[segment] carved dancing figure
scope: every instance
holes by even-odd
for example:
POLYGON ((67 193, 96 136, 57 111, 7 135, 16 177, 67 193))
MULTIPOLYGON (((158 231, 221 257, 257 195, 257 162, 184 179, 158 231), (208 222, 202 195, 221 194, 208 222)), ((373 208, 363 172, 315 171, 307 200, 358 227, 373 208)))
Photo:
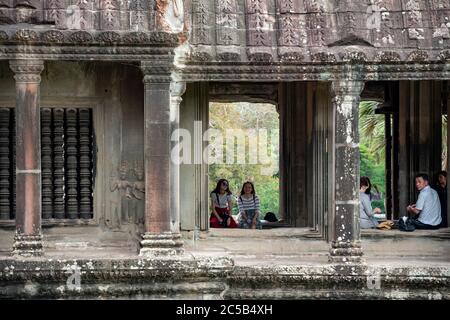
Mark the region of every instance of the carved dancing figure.
POLYGON ((119 179, 116 179, 115 174, 113 173, 111 174, 110 187, 110 191, 113 192, 117 190, 119 190, 121 196, 125 196, 126 198, 131 199, 132 197, 131 191, 130 191, 132 187, 131 183, 127 180, 125 179, 127 178, 128 166, 127 162, 124 161, 119 168, 119 179))
POLYGON ((142 200, 145 193, 145 189, 144 174, 143 166, 138 164, 137 160, 133 168, 133 172, 137 180, 133 183, 131 191, 133 196, 138 200, 142 200))

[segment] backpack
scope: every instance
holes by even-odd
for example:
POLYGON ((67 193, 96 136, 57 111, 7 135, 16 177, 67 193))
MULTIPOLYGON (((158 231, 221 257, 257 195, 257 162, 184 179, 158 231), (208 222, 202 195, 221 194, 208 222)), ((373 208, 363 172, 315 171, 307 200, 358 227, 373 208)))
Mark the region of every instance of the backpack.
POLYGON ((401 218, 398 221, 398 228, 400 231, 409 232, 415 231, 415 225, 412 220, 411 218, 407 218, 406 221, 401 218))
POLYGON ((277 222, 278 220, 274 213, 272 212, 267 212, 264 218, 264 220, 265 220, 269 222, 277 222))

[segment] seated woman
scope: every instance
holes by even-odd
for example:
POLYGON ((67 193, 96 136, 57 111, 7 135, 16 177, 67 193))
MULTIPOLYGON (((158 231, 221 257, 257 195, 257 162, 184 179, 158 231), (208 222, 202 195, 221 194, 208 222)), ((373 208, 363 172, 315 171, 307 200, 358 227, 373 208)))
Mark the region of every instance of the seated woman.
POLYGON ((212 213, 210 219, 210 228, 238 228, 236 223, 231 215, 232 201, 232 193, 229 188, 229 182, 225 179, 220 179, 217 184, 215 189, 210 193, 211 199, 211 203, 212 213))
POLYGON ((374 214, 381 213, 381 209, 378 208, 372 209, 370 197, 371 183, 369 177, 361 177, 360 180, 360 229, 367 229, 376 228, 378 225, 378 221, 375 219, 374 214))
POLYGON ((240 228, 250 229, 262 229, 261 221, 259 220, 260 210, 260 202, 259 198, 255 193, 255 189, 253 183, 249 182, 244 182, 240 195, 238 199, 239 216, 238 223, 240 228))

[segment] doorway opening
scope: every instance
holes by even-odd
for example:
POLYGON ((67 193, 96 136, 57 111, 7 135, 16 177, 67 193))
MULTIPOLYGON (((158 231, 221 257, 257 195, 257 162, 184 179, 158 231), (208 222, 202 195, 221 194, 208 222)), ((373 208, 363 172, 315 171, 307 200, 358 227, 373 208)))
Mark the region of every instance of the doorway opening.
POLYGON ((228 103, 210 102, 209 107, 209 127, 212 133, 209 145, 211 151, 209 155, 209 175, 208 188, 210 192, 215 189, 218 179, 227 179, 230 185, 230 189, 233 194, 233 204, 232 215, 237 218, 239 211, 236 203, 244 182, 249 181, 254 183, 256 193, 260 200, 260 219, 263 219, 268 212, 272 212, 279 220, 280 216, 280 185, 279 148, 280 118, 275 105, 267 103, 258 103, 238 102, 228 103))
POLYGON ((381 103, 374 101, 361 101, 359 109, 359 122, 360 144, 360 176, 369 178, 371 182, 371 187, 370 196, 372 207, 381 209, 381 213, 374 216, 378 219, 386 219, 386 215, 390 215, 391 204, 386 203, 391 199, 389 187, 386 186, 390 183, 386 181, 387 173, 386 159, 389 158, 390 150, 392 147, 390 134, 392 126, 392 115, 389 113, 380 113, 380 107, 381 103))

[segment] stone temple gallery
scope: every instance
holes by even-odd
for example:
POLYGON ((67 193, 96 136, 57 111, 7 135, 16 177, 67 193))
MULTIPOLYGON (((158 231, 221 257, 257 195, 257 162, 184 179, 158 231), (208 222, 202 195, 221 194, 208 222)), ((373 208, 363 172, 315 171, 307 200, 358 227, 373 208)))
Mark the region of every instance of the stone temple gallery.
POLYGON ((442 170, 442 153, 450 146, 442 121, 450 109, 450 0, 129 0, 0 0, 0 298, 91 298, 286 299, 291 298, 450 299, 450 229, 419 230, 409 233, 396 230, 359 230, 359 178, 360 174, 359 109, 360 101, 379 101, 376 112, 384 116, 386 163, 386 214, 393 221, 406 215, 406 207, 418 198, 413 179, 418 172, 432 174, 442 170), (209 228, 208 164, 201 161, 191 164, 172 162, 173 136, 180 127, 190 131, 195 143, 206 146, 201 134, 209 127, 209 105, 214 102, 271 103, 279 113, 279 135, 280 219, 278 227, 255 230, 209 228))

